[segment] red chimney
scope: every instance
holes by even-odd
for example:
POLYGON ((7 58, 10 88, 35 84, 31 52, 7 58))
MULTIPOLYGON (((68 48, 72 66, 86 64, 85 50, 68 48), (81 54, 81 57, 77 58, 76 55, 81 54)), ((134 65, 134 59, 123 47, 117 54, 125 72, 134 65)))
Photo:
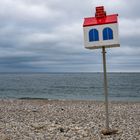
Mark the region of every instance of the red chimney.
POLYGON ((98 6, 100 7, 96 7, 96 11, 95 16, 97 18, 102 18, 106 16, 106 11, 104 11, 104 6, 98 6))

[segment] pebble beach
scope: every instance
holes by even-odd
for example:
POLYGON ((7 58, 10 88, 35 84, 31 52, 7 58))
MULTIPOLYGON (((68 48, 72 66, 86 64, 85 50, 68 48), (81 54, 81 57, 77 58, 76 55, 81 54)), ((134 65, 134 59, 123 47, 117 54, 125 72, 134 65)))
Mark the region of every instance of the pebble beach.
POLYGON ((61 100, 62 101, 56 100, 45 100, 37 99, 39 100, 25 99, 0 99, 0 140, 140 140, 140 102, 117 102, 115 101, 109 102, 109 117, 110 125, 109 123, 111 129, 117 130, 116 134, 108 135, 104 135, 100 132, 105 128, 105 111, 104 102, 96 101, 77 101, 65 100, 67 101, 61 100))

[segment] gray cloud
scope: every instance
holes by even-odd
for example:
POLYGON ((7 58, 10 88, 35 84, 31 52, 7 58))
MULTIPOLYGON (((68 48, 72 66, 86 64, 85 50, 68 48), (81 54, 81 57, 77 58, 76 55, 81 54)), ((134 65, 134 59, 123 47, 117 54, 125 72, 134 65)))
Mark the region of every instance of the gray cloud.
POLYGON ((8 0, 4 1, 0 1, 0 67, 0 71, 16 71, 20 72, 21 71, 56 72, 71 71, 76 72, 80 71, 85 72, 102 71, 102 59, 101 50, 86 50, 83 45, 83 31, 82 26, 84 17, 94 16, 95 7, 99 5, 104 5, 108 14, 119 13, 119 26, 121 47, 119 48, 107 49, 107 59, 109 71, 140 71, 140 51, 139 47, 140 23, 139 9, 140 3, 136 1, 120 1, 108 0, 108 2, 102 0, 92 1, 93 0, 86 1, 76 0, 78 1, 70 0, 25 0, 8 0))

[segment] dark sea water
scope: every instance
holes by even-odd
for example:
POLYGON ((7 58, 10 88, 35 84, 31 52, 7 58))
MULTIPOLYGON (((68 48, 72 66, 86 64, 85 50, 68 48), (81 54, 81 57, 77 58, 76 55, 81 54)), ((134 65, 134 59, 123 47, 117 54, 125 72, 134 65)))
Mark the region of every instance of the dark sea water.
MULTIPOLYGON (((0 98, 37 98, 58 99, 64 99, 85 100, 104 100, 103 76, 103 73, 39 73, 13 74, 1 73, 0 76, 0 98)), ((108 76, 108 82, 109 98, 110 100, 125 101, 140 101, 140 73, 109 73, 108 76)))

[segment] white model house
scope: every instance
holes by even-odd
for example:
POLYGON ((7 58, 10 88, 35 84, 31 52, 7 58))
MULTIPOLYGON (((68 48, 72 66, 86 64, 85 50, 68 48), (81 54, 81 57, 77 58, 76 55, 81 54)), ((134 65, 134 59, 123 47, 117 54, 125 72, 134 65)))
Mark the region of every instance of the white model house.
POLYGON ((103 6, 99 6, 101 7, 96 7, 96 12, 95 17, 89 17, 84 19, 83 29, 84 31, 84 44, 86 48, 91 49, 95 49, 105 47, 118 47, 120 46, 119 42, 118 31, 118 24, 117 20, 118 14, 108 15, 107 16, 103 6))

